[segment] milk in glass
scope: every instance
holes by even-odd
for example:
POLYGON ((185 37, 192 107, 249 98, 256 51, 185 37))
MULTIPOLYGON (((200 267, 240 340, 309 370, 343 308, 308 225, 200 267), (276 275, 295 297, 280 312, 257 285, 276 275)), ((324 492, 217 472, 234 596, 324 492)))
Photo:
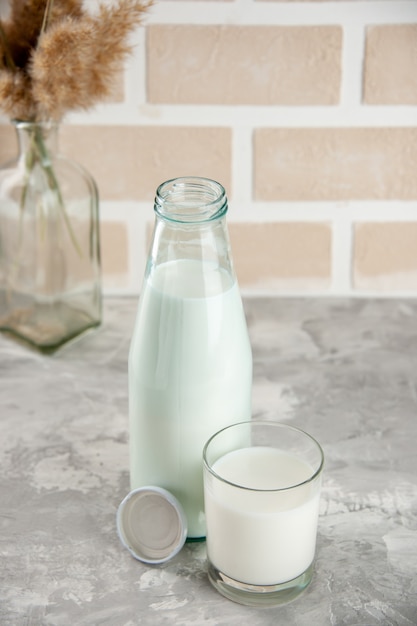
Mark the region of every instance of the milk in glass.
POLYGON ((258 446, 239 449, 228 453, 213 464, 213 471, 224 480, 207 480, 205 496, 208 531, 207 538, 208 556, 213 566, 228 577, 246 584, 264 586, 275 585, 294 579, 305 571, 314 560, 319 502, 319 491, 312 492, 309 487, 299 486, 295 489, 278 489, 292 485, 297 485, 308 480, 312 473, 311 465, 293 455, 271 447, 258 446), (225 481, 246 486, 240 488, 225 481))

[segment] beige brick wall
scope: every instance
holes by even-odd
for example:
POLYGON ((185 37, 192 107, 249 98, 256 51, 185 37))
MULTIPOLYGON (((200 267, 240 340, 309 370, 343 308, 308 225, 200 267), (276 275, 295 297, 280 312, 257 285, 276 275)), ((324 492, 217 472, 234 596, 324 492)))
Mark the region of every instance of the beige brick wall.
POLYGON ((204 176, 216 179, 221 179, 227 188, 231 190, 231 128, 180 126, 130 126, 100 125, 89 128, 87 142, 85 127, 71 125, 63 128, 61 134, 61 147, 64 153, 76 159, 81 153, 83 162, 95 178, 103 200, 124 201, 129 200, 148 201, 151 208, 156 188, 163 180, 185 175, 204 176))
POLYGON ((417 74, 416 70, 417 48, 417 23, 415 24, 408 24, 371 26, 367 28, 364 82, 364 103, 371 104, 417 105, 417 74))
POLYGON ((399 223, 367 223, 357 224, 355 228, 354 285, 359 290, 365 290, 377 286, 382 290, 388 291, 408 288, 412 291, 416 290, 417 270, 416 244, 417 240, 417 222, 399 223))
POLYGON ((254 199, 272 202, 276 201, 393 200, 417 200, 417 128, 379 128, 308 128, 284 129, 264 128, 254 130, 254 199))
POLYGON ((326 26, 242 26, 156 25, 148 28, 147 39, 148 97, 150 102, 156 104, 273 105, 332 105, 338 103, 340 86, 342 32, 340 27, 326 26), (253 61, 261 59, 261 65, 253 61))
MULTIPOLYGON (((228 219, 234 259, 241 288, 246 293, 349 295, 417 296, 417 0, 394 0, 213 0, 203 3, 198 0, 157 0, 144 27, 134 35, 135 51, 115 83, 111 98, 90 112, 76 112, 67 117, 59 135, 62 151, 83 163, 97 180, 101 201, 101 236, 105 293, 138 293, 146 259, 149 226, 153 219, 152 202, 157 185, 165 179, 183 175, 201 175, 217 179, 226 187, 230 202, 228 219)), ((0 162, 16 152, 15 134, 8 120, 0 116, 0 162)))
POLYGON ((233 223, 229 226, 236 271, 240 279, 240 286, 244 289, 258 287, 275 293, 296 287, 301 291, 308 293, 327 290, 331 281, 331 229, 328 224, 303 222, 293 223, 266 222, 257 224, 233 223))

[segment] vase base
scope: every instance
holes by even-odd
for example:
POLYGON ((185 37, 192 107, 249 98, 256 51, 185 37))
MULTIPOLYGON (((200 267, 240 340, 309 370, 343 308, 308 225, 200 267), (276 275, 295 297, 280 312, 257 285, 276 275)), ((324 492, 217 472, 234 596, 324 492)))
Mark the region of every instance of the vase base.
POLYGON ((65 344, 73 340, 86 332, 99 326, 102 321, 90 317, 84 312, 63 303, 55 303, 50 305, 41 305, 15 309, 6 316, 0 317, 0 331, 11 338, 45 354, 53 353, 65 344))

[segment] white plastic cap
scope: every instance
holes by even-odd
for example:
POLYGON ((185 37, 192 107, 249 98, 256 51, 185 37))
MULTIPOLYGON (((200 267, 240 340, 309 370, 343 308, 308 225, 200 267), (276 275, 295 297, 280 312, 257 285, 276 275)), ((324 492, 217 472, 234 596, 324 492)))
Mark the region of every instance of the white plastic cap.
POLYGON ((119 537, 122 543, 136 559, 146 563, 157 564, 167 561, 177 554, 184 545, 187 534, 187 521, 183 508, 177 499, 168 491, 162 488, 153 486, 146 486, 132 491, 126 496, 119 506, 117 514, 117 529, 119 537))

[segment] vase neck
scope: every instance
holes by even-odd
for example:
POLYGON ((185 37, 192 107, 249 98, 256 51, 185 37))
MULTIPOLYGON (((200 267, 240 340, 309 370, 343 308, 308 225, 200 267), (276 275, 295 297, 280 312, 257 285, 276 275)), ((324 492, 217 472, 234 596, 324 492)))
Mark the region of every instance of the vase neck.
MULTIPOLYGON (((57 152, 58 148, 58 124, 55 122, 31 122, 16 120, 13 122, 17 133, 19 152, 21 156, 26 154, 34 150, 39 151, 45 150, 45 154, 51 155, 57 152)), ((39 156, 44 157, 41 153, 39 156)))

